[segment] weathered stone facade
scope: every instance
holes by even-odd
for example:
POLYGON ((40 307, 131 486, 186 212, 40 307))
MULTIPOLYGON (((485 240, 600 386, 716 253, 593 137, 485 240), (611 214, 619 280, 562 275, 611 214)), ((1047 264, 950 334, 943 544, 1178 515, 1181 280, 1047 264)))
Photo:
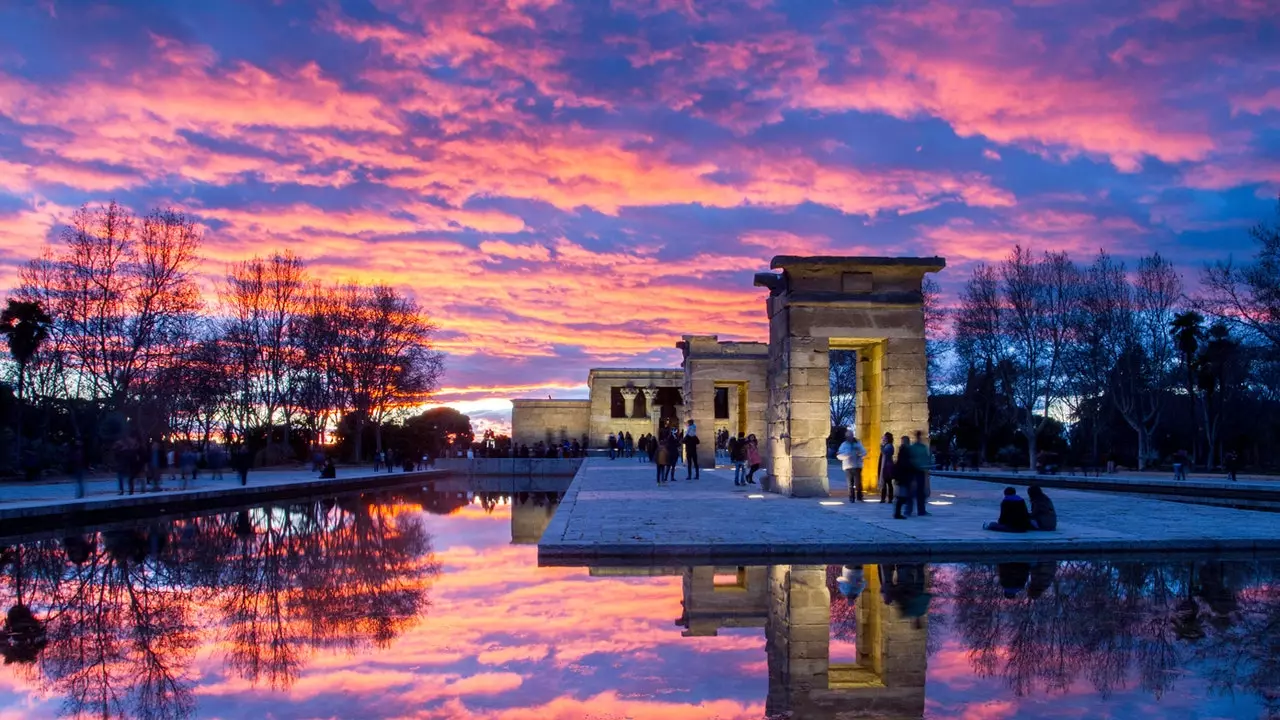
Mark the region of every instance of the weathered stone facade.
MULTIPOLYGON (((596 368, 589 371, 588 382, 590 394, 590 446, 596 448, 606 447, 609 433, 630 432, 635 440, 645 433, 656 433, 662 422, 662 405, 655 402, 661 389, 668 388, 662 398, 678 400, 678 391, 683 381, 682 372, 677 369, 596 368), (612 388, 618 388, 623 395, 628 417, 613 417, 612 388), (637 415, 638 405, 643 402, 644 413, 637 415), (635 394, 628 400, 629 390, 634 390, 635 394), (644 401, 638 400, 643 393, 644 401)), ((669 423, 679 422, 680 412, 678 404, 668 402, 667 419, 669 423)))
POLYGON ((517 443, 544 441, 565 428, 571 438, 588 434, 590 447, 603 448, 611 432, 629 432, 635 437, 696 421, 700 431, 699 461, 705 468, 714 464, 714 433, 721 428, 757 435, 766 464, 770 490, 799 497, 823 497, 829 494, 827 440, 831 431, 829 351, 850 350, 858 353, 856 431, 868 452, 862 476, 863 489, 874 492, 879 487, 880 437, 887 431, 898 437, 928 430, 925 340, 922 285, 924 275, 944 268, 942 258, 832 257, 777 256, 770 265, 775 272, 757 274, 756 284, 768 288, 769 343, 720 342, 716 335, 686 335, 677 345, 685 354, 681 369, 636 369, 600 368, 589 371, 589 400, 565 401, 516 400, 513 412, 513 437, 517 443), (718 418, 715 405, 717 392, 727 393, 727 409, 718 418))
POLYGON ((830 397, 829 352, 833 349, 855 350, 868 367, 861 369, 857 430, 869 452, 862 480, 866 490, 878 487, 879 437, 886 431, 898 436, 928 429, 924 316, 921 291, 924 274, 940 270, 946 263, 938 258, 809 257, 778 256, 770 266, 783 272, 757 274, 756 283, 769 288, 768 311, 770 322, 769 403, 766 415, 771 488, 778 492, 805 497, 828 495, 826 440, 830 432, 830 397))
POLYGON ((687 335, 677 345, 684 353, 683 374, 684 420, 693 419, 700 430, 699 461, 704 468, 715 465, 713 435, 724 428, 732 434, 755 434, 763 445, 765 435, 764 414, 768 401, 767 368, 769 353, 768 344, 753 342, 719 342, 717 336, 701 336, 687 335), (727 393, 727 417, 716 418, 715 398, 718 388, 727 393))
POLYGON ((516 444, 533 445, 538 442, 559 442, 564 438, 571 442, 588 434, 589 428, 591 404, 589 400, 517 399, 512 401, 512 441, 516 444))

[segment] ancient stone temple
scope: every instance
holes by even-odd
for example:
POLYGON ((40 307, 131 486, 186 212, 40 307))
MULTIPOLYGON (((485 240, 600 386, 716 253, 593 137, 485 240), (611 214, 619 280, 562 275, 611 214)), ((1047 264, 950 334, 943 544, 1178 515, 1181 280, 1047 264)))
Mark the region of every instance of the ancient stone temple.
POLYGON ((771 261, 772 272, 756 274, 755 284, 768 289, 769 342, 721 342, 716 335, 686 335, 676 344, 684 356, 680 369, 593 368, 588 376, 589 400, 513 399, 513 441, 528 444, 587 438, 591 448, 604 448, 609 433, 660 434, 694 419, 702 438, 698 459, 704 468, 714 464, 714 434, 721 429, 758 436, 772 491, 800 497, 827 495, 828 439, 831 433, 829 352, 840 350, 857 353, 856 431, 868 451, 862 482, 866 491, 878 488, 879 438, 888 431, 899 437, 928 429, 928 417, 922 284, 924 275, 946 266, 942 258, 838 257, 777 256, 771 261))

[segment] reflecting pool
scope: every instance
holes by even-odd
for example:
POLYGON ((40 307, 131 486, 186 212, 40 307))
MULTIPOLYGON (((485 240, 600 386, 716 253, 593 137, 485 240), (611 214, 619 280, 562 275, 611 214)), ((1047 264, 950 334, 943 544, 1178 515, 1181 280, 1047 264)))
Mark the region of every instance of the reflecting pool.
POLYGON ((3 547, 0 604, 7 613, 0 641, 0 719, 69 717, 220 718, 760 718, 765 717, 1102 718, 1280 718, 1280 561, 1062 562, 932 565, 794 565, 761 567, 537 568, 534 544, 552 515, 563 487, 498 488, 455 480, 420 489, 319 499, 15 541, 3 547))

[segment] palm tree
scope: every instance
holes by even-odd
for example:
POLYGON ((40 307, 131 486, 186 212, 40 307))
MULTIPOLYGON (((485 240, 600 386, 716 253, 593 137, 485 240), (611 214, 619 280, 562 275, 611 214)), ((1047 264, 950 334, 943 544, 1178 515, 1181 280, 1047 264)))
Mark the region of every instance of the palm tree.
POLYGON ((1195 390, 1197 370, 1197 356, 1205 333, 1203 325, 1205 319, 1200 313, 1193 311, 1185 311, 1176 314, 1170 325, 1170 334, 1174 339, 1183 363, 1185 388, 1192 405, 1191 410, 1193 421, 1193 462, 1199 458, 1196 449, 1199 430, 1197 412, 1197 395, 1195 390))
POLYGON ((27 367, 41 346, 50 336, 53 320, 39 302, 14 300, 10 298, 5 309, 0 315, 0 330, 7 338, 10 354, 18 366, 18 400, 23 401, 27 367))

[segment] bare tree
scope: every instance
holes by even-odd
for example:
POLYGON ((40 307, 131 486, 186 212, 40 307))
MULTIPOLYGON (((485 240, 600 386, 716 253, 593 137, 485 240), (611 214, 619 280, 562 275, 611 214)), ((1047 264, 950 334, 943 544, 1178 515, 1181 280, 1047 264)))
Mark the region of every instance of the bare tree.
POLYGON ((1066 391, 1064 379, 1065 358, 1070 330, 1070 318, 1077 300, 1080 272, 1065 253, 1047 253, 1038 261, 1029 251, 1018 246, 999 269, 1008 310, 1004 319, 1011 355, 1017 371, 1012 386, 1014 402, 1018 410, 1018 425, 1027 441, 1030 465, 1035 466, 1037 437, 1066 391))
POLYGON ((1257 256, 1251 263, 1238 265, 1231 259, 1207 267, 1202 275, 1200 296, 1196 300, 1197 308, 1245 331, 1246 335, 1255 335, 1274 349, 1280 349, 1280 224, 1270 225, 1260 223, 1249 231, 1258 246, 1257 256))
POLYGON ((287 426, 294 411, 292 383, 298 358, 290 333, 296 327, 306 283, 304 263, 296 255, 286 251, 264 258, 258 256, 234 265, 228 270, 221 294, 225 317, 224 339, 236 363, 238 384, 233 422, 243 436, 257 429, 271 429, 280 416, 287 426))
POLYGON ((1127 342, 1132 303, 1131 292, 1123 264, 1115 261, 1105 251, 1101 251, 1082 277, 1078 295, 1079 302, 1070 317, 1071 325, 1064 361, 1066 384, 1064 400, 1077 420, 1090 420, 1091 455, 1096 461, 1099 456, 1099 436, 1102 430, 1103 411, 1106 407, 1104 396, 1109 387, 1109 377, 1127 342))
POLYGON ((965 375, 963 384, 971 390, 977 380, 985 390, 976 393, 978 425, 981 439, 980 457, 985 460, 987 453, 987 444, 997 403, 996 393, 997 385, 1008 387, 1008 350, 1003 333, 1003 308, 1001 303, 999 281, 995 268, 985 264, 979 264, 961 292, 960 303, 956 314, 954 346, 961 370, 965 375))
POLYGON ((58 326, 51 338, 64 352, 74 396, 105 401, 113 408, 127 404, 131 389, 174 358, 188 340, 201 302, 192 274, 201 237, 199 229, 184 214, 167 210, 156 211, 139 220, 114 202, 96 210, 79 209, 62 235, 63 249, 29 264, 23 271, 20 297, 46 300, 58 326))
POLYGON ((854 423, 857 399, 857 387, 856 378, 858 358, 856 351, 837 351, 829 352, 830 406, 832 427, 848 427, 854 423))
POLYGON ((1161 418, 1171 377, 1170 366, 1174 357, 1174 349, 1168 330, 1172 322, 1175 306, 1182 294, 1182 283, 1171 263, 1156 253, 1140 260, 1134 278, 1128 305, 1123 307, 1120 322, 1124 343, 1110 376, 1111 396, 1115 407, 1138 438, 1138 468, 1144 469, 1153 451, 1152 437, 1161 418))
POLYGON ((347 379, 355 442, 353 451, 357 460, 361 457, 363 428, 366 422, 374 423, 376 448, 381 450, 381 425, 396 409, 422 404, 436 388, 443 368, 442 356, 432 349, 431 336, 435 328, 416 301, 384 284, 355 290, 355 322, 345 327, 352 350, 348 363, 350 369, 347 379))

